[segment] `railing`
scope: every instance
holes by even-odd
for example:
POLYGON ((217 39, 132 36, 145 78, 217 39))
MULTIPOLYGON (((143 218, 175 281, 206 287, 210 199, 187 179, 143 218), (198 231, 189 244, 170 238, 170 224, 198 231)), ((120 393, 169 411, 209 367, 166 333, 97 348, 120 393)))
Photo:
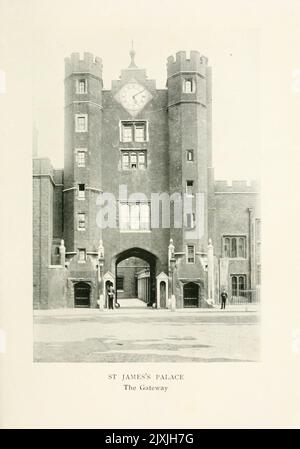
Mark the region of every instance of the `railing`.
POLYGON ((228 303, 229 305, 248 304, 256 304, 260 302, 260 298, 259 291, 258 289, 252 289, 250 290, 245 290, 237 294, 229 294, 228 297, 228 303))

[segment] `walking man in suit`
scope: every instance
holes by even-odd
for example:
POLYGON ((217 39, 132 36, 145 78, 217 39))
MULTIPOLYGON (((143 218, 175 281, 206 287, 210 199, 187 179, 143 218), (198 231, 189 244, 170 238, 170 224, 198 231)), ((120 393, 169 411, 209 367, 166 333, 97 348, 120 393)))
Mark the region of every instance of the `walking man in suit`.
POLYGON ((223 288, 221 294, 221 309, 224 309, 225 311, 226 301, 228 296, 226 291, 225 288, 223 288))

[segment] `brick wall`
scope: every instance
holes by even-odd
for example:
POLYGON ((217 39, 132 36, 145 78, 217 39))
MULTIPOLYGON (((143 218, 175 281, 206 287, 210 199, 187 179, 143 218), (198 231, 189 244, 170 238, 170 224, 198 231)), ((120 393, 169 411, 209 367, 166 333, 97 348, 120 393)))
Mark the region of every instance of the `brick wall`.
POLYGON ((219 299, 220 288, 225 287, 231 295, 231 286, 230 279, 232 274, 245 274, 247 277, 247 289, 255 289, 256 278, 255 255, 255 235, 253 231, 253 223, 256 218, 260 217, 258 187, 254 182, 247 186, 246 181, 233 181, 231 186, 225 181, 216 181, 215 186, 216 191, 215 198, 216 203, 215 222, 215 230, 213 239, 214 253, 219 261, 217 268, 219 276, 219 281, 216 285, 216 299, 219 299), (246 236, 246 258, 233 258, 223 259, 224 255, 222 251, 222 238, 227 235, 246 236), (250 216, 249 209, 253 210, 250 216))
POLYGON ((51 252, 53 229, 53 171, 49 159, 44 158, 42 159, 33 159, 33 300, 34 308, 48 308, 48 267, 51 262, 51 252))

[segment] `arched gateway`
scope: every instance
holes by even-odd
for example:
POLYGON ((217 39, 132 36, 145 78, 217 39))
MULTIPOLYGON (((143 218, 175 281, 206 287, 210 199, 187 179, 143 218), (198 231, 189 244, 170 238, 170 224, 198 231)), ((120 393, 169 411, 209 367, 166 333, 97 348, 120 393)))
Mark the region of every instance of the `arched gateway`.
MULTIPOLYGON (((157 256, 147 250, 138 247, 134 247, 125 250, 115 256, 112 262, 115 266, 115 271, 116 285, 122 286, 125 283, 134 285, 134 290, 138 298, 142 300, 150 307, 157 303, 156 292, 156 280, 157 256), (132 276, 132 279, 122 280, 118 268, 122 261, 133 259, 140 260, 145 263, 134 271, 132 265, 128 264, 128 276, 132 276)), ((119 297, 121 294, 120 289, 119 291, 119 297)), ((126 270, 124 275, 126 277, 126 270)), ((118 290, 117 292, 117 298, 118 296, 118 290)))

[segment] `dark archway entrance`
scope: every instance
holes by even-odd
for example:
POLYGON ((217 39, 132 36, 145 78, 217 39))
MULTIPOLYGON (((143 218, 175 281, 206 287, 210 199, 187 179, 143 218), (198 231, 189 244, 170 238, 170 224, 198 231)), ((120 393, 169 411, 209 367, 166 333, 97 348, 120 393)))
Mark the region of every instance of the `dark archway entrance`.
POLYGON ((164 281, 160 281, 160 307, 162 308, 166 308, 167 301, 166 292, 166 282, 164 281))
POLYGON ((183 288, 184 307, 187 308, 199 307, 199 292, 200 288, 199 285, 193 282, 188 282, 190 283, 185 284, 183 288))
POLYGON ((157 257, 148 251, 141 248, 130 248, 117 255, 115 259, 116 291, 117 299, 122 308, 122 299, 124 299, 124 305, 129 303, 125 301, 126 295, 130 298, 136 297, 146 305, 144 306, 152 307, 156 302, 156 269, 157 257))
POLYGON ((74 307, 77 308, 89 308, 90 306, 90 293, 91 289, 90 285, 84 282, 79 282, 75 284, 74 289, 74 307))

